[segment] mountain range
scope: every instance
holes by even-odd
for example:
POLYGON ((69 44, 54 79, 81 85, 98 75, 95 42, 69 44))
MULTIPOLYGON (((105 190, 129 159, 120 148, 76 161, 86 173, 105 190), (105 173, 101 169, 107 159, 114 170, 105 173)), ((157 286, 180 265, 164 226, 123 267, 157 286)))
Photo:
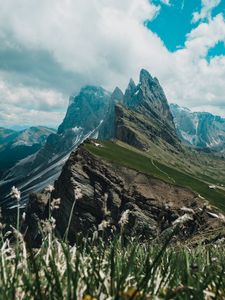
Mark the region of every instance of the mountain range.
POLYGON ((221 117, 213 115, 209 113, 205 112, 191 112, 189 109, 181 107, 175 104, 171 104, 170 107, 172 113, 174 117, 174 120, 179 138, 188 145, 207 150, 211 150, 215 152, 224 153, 225 151, 225 119, 221 117))
MULTIPOLYGON (((26 218, 27 238, 30 242, 38 241, 38 226, 34 229, 38 219, 45 219, 48 215, 50 200, 54 203, 55 199, 60 199, 60 207, 54 213, 57 231, 61 236, 65 236, 68 226, 68 220, 71 220, 68 236, 70 242, 74 244, 78 232, 88 236, 99 231, 104 224, 104 234, 110 235, 113 227, 114 232, 121 232, 120 220, 126 217, 125 235, 149 240, 157 238, 164 239, 173 231, 176 225, 180 223, 180 229, 173 238, 195 244, 197 239, 205 243, 221 239, 225 234, 223 229, 225 205, 225 189, 223 184, 225 177, 225 163, 222 158, 203 151, 196 150, 182 143, 178 136, 173 117, 164 92, 157 79, 152 77, 146 70, 141 70, 138 85, 131 79, 124 94, 117 86, 112 95, 101 88, 93 87, 85 87, 70 103, 65 119, 54 136, 58 138, 58 147, 63 141, 76 140, 78 145, 72 150, 64 150, 68 158, 60 169, 49 200, 49 190, 45 189, 40 193, 32 193, 28 202, 26 218), (68 135, 71 131, 76 136, 68 135)), ((49 164, 49 171, 56 176, 56 169, 49 164)))
MULTIPOLYGON (((174 106, 170 107, 163 90, 158 80, 150 75, 146 70, 141 70, 138 84, 131 79, 124 94, 118 87, 111 93, 100 87, 92 86, 83 87, 78 95, 71 97, 69 106, 65 117, 57 132, 49 135, 46 141, 39 151, 21 160, 1 176, 0 185, 2 195, 1 199, 2 205, 11 206, 9 192, 12 185, 16 185, 22 192, 23 203, 27 202, 30 192, 39 191, 59 178, 63 167, 73 151, 87 139, 111 140, 115 143, 122 143, 122 146, 135 152, 141 151, 142 154, 149 157, 149 165, 155 169, 155 176, 172 183, 176 181, 179 185, 190 188, 202 197, 208 199, 219 207, 223 207, 224 194, 222 185, 225 177, 225 164, 223 160, 208 153, 198 151, 185 145, 178 127, 178 113, 181 109, 174 110, 174 106), (210 186, 217 186, 212 190, 210 186)), ((114 153, 106 153, 110 158, 114 153)))
POLYGON ((0 128, 0 176, 7 170, 9 169, 22 159, 26 158, 26 157, 35 153, 45 144, 47 138, 50 134, 55 132, 56 130, 40 126, 38 127, 33 127, 20 131, 16 131, 9 129, 4 128, 0 128))

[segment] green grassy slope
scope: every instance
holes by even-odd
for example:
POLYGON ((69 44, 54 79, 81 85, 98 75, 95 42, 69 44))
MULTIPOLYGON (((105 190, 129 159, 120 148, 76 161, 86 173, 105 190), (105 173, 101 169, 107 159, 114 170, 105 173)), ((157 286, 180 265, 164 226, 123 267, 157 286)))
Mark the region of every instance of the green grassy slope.
POLYGON ((136 149, 130 146, 126 146, 126 144, 117 143, 109 141, 105 141, 103 142, 98 142, 104 147, 97 147, 92 144, 85 144, 85 148, 93 154, 110 161, 116 164, 125 166, 153 176, 161 179, 170 183, 189 188, 199 194, 206 199, 212 204, 216 206, 225 212, 225 191, 219 188, 213 189, 209 188, 210 183, 214 183, 214 180, 208 181, 212 178, 207 177, 207 182, 198 178, 194 175, 192 176, 180 170, 164 164, 156 160, 151 158, 149 154, 136 149))

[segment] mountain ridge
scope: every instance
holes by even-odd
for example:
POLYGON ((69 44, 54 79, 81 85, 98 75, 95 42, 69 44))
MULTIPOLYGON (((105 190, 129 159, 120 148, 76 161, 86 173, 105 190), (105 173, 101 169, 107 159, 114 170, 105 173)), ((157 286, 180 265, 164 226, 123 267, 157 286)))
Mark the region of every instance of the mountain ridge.
POLYGON ((45 144, 37 153, 21 161, 13 168, 9 170, 0 183, 0 186, 5 195, 2 200, 6 205, 10 205, 9 190, 12 185, 17 185, 22 191, 22 199, 21 203, 26 203, 30 192, 34 191, 39 191, 46 186, 53 183, 59 176, 63 166, 69 157, 71 152, 77 148, 82 142, 88 138, 98 138, 101 140, 120 140, 138 148, 152 155, 153 158, 189 174, 202 178, 210 184, 217 182, 219 184, 223 182, 224 175, 223 162, 219 168, 220 176, 215 175, 215 167, 218 163, 215 159, 204 154, 198 153, 183 146, 177 134, 172 114, 170 110, 168 102, 161 86, 158 80, 150 75, 146 70, 141 70, 140 75, 140 81, 137 85, 131 79, 124 94, 118 87, 111 93, 100 87, 94 86, 89 86, 83 87, 78 95, 70 98, 70 103, 64 119, 57 132, 49 136, 45 144), (202 166, 207 163, 209 166, 207 170, 203 170, 202 166))
POLYGON ((37 152, 44 144, 47 138, 51 133, 56 131, 47 127, 41 126, 33 126, 31 127, 20 131, 16 131, 3 128, 0 128, 0 176, 6 171, 15 165, 19 161, 37 152))
POLYGON ((193 112, 186 108, 181 107, 176 104, 171 104, 170 107, 174 117, 178 134, 181 139, 187 144, 201 149, 208 149, 220 153, 224 153, 225 147, 225 119, 207 112, 193 112))

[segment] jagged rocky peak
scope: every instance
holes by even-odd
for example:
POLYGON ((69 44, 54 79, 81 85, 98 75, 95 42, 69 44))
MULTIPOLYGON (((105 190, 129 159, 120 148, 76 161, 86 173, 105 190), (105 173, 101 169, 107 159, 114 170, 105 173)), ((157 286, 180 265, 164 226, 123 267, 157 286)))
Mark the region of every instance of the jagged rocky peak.
POLYGON ((116 87, 113 92, 111 96, 111 99, 117 103, 119 102, 122 103, 123 101, 124 95, 120 88, 118 87, 116 87))
POLYGON ((131 91, 135 91, 137 87, 133 79, 131 78, 129 82, 128 87, 127 89, 131 91))
POLYGON ((129 82, 128 86, 125 92, 124 99, 124 104, 128 107, 135 107, 137 103, 136 97, 134 96, 136 96, 136 92, 138 88, 135 83, 133 79, 131 78, 129 82))
POLYGON ((58 132, 59 134, 64 133, 66 129, 77 128, 82 128, 86 132, 88 132, 99 125, 100 121, 104 119, 105 114, 107 111, 110 101, 111 93, 107 91, 101 87, 97 86, 86 86, 80 89, 80 93, 72 99, 70 100, 70 104, 68 108, 67 112, 62 124, 59 127, 58 132))
POLYGON ((143 69, 140 71, 139 84, 135 85, 134 81, 130 80, 128 87, 126 90, 124 98, 124 103, 128 108, 137 109, 141 109, 151 117, 158 119, 164 122, 169 124, 173 129, 175 128, 172 114, 170 110, 168 102, 164 92, 157 78, 151 76, 151 74, 147 70, 143 69))
POLYGON ((150 82, 154 80, 151 75, 147 70, 143 69, 141 69, 140 74, 140 83, 145 84, 149 82, 150 80, 150 82))
POLYGON ((148 148, 150 141, 163 141, 170 144, 180 150, 180 142, 177 136, 173 119, 173 117, 168 104, 167 99, 161 86, 158 79, 152 77, 148 71, 142 69, 140 73, 140 81, 138 85, 135 85, 134 81, 130 80, 129 84, 125 92, 123 105, 117 105, 116 110, 116 138, 140 148, 148 148))
POLYGON ((170 111, 167 99, 163 90, 157 78, 152 77, 150 73, 147 70, 143 69, 140 72, 140 77, 139 84, 136 86, 133 80, 130 81, 125 93, 124 100, 125 105, 130 108, 144 107, 145 109, 152 117, 162 119, 174 128, 173 117, 170 111))

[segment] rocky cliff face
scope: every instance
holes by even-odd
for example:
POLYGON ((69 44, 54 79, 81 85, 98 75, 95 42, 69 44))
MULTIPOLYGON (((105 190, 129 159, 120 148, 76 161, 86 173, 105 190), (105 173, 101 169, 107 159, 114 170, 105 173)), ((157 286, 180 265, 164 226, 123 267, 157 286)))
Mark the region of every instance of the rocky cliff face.
POLYGON ((178 134, 183 141, 188 144, 199 148, 203 148, 214 150, 212 151, 224 152, 225 142, 225 119, 218 116, 215 116, 209 113, 199 112, 191 112, 189 109, 181 107, 175 104, 171 104, 170 107, 173 114, 178 134))
POLYGON ((101 126, 112 106, 110 100, 111 100, 110 93, 100 87, 88 86, 81 89, 80 93, 76 96, 70 99, 70 104, 68 108, 67 113, 63 122, 59 127, 57 133, 49 136, 45 144, 38 152, 31 156, 20 161, 11 169, 5 174, 0 183, 2 201, 8 205, 10 205, 9 196, 9 192, 12 185, 17 185, 22 192, 23 201, 26 202, 30 192, 39 191, 47 185, 54 182, 58 177, 64 164, 73 150, 87 138, 91 137, 94 138, 98 137, 101 126))
POLYGON ((113 229, 117 231, 121 231, 121 224, 126 217, 124 229, 127 236, 134 236, 149 239, 165 235, 177 224, 182 224, 181 228, 177 236, 180 239, 186 239, 205 232, 211 228, 219 228, 223 222, 223 217, 216 215, 217 212, 206 206, 205 202, 189 189, 176 186, 150 176, 122 166, 114 165, 99 158, 93 155, 82 146, 80 146, 77 151, 72 153, 69 159, 65 165, 59 178, 55 183, 55 189, 52 195, 53 198, 61 198, 61 202, 60 209, 56 211, 57 227, 59 232, 63 236, 67 228, 70 215, 72 212, 72 220, 69 233, 69 241, 74 242, 77 233, 82 232, 83 235, 89 235, 105 226, 105 231, 113 229), (71 209, 75 203, 74 210, 71 209))
POLYGON ((106 114, 108 110, 111 94, 102 88, 94 86, 87 86, 82 88, 79 94, 73 99, 71 101, 69 106, 65 117, 62 123, 58 129, 58 134, 62 134, 68 129, 73 129, 71 128, 77 129, 81 128, 86 134, 91 131, 98 126, 101 121, 103 121, 106 114))
POLYGON ((174 130, 175 128, 172 115, 165 95, 163 90, 157 78, 153 78, 147 70, 141 69, 139 83, 137 87, 132 79, 125 93, 124 99, 124 103, 128 108, 132 108, 142 110, 143 113, 147 115, 151 118, 158 120, 158 121, 166 123, 174 130))
POLYGON ((136 86, 133 80, 130 80, 130 82, 124 96, 123 105, 116 105, 116 138, 134 146, 147 149, 150 145, 150 142, 167 143, 176 148, 180 148, 180 142, 177 136, 173 119, 166 97, 157 79, 152 77, 146 70, 141 70, 140 75, 140 83, 136 86))

